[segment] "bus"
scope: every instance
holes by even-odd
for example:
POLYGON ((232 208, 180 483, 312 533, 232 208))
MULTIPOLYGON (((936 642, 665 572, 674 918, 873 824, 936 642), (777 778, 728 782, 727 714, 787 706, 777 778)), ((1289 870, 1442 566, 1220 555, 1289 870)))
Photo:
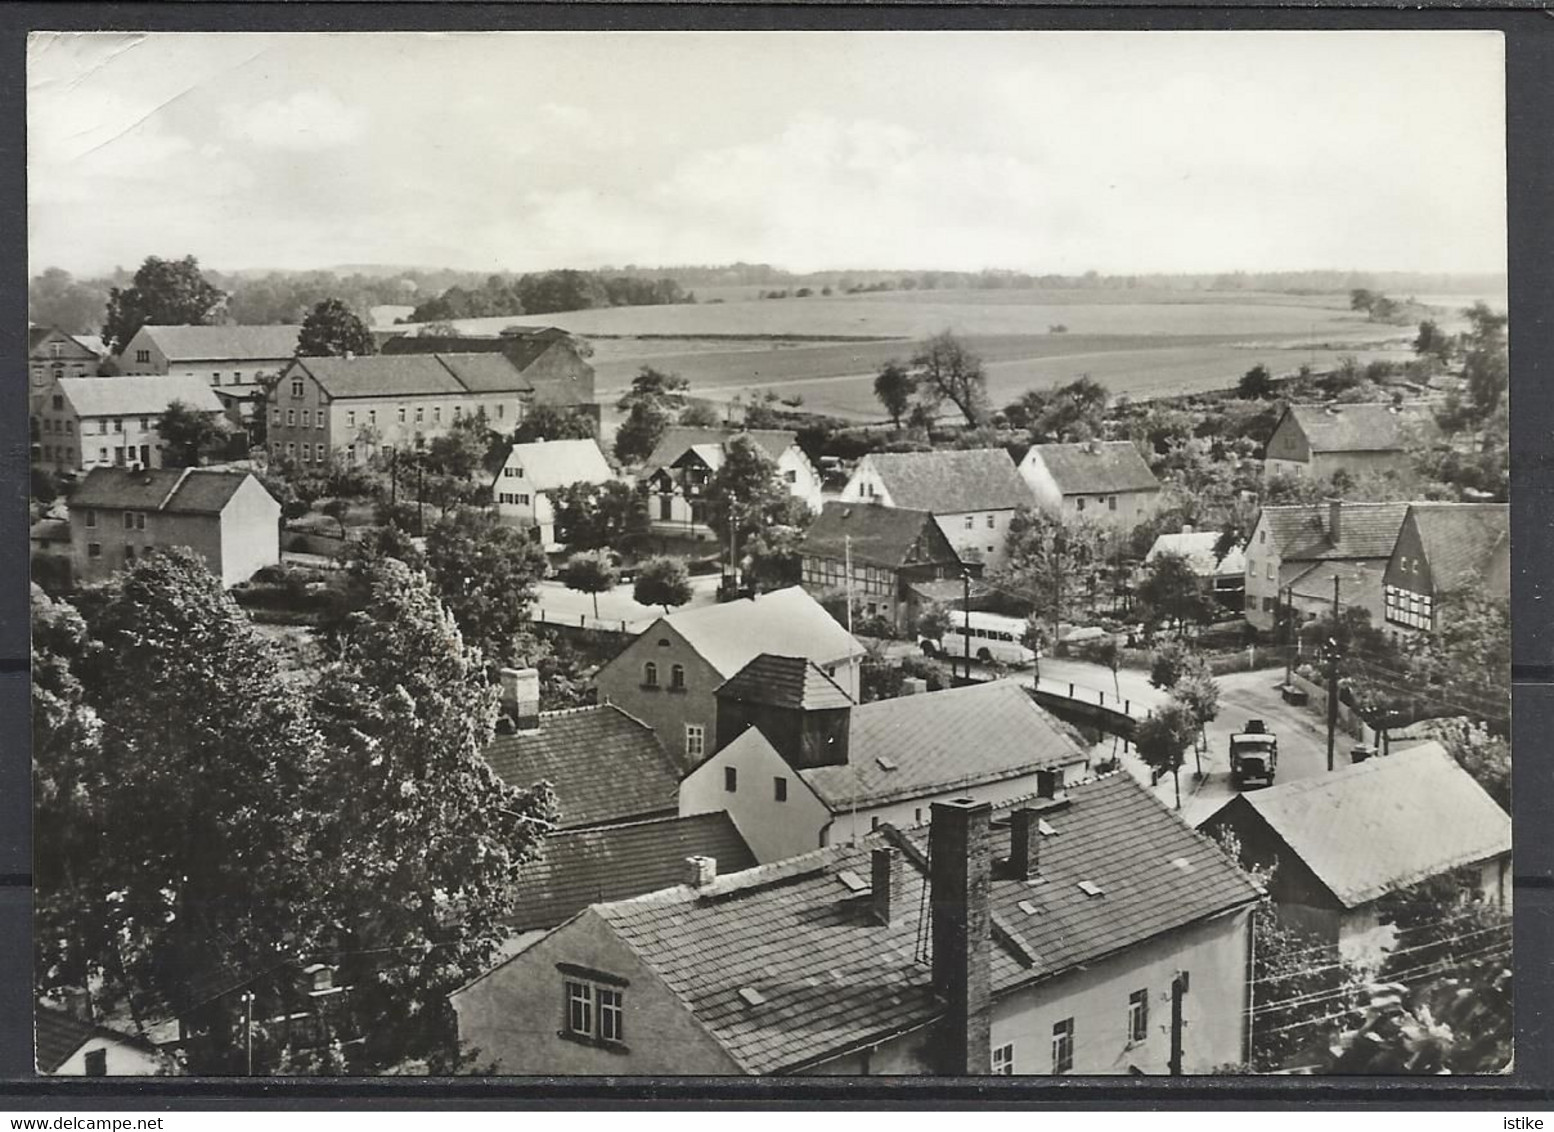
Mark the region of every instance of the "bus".
POLYGON ((1022 619, 981 612, 964 613, 951 611, 950 625, 939 641, 921 636, 919 646, 926 656, 942 655, 951 661, 967 655, 967 631, 970 637, 969 656, 984 663, 995 662, 1017 667, 1033 665, 1038 655, 1022 642, 1027 626, 1022 619))

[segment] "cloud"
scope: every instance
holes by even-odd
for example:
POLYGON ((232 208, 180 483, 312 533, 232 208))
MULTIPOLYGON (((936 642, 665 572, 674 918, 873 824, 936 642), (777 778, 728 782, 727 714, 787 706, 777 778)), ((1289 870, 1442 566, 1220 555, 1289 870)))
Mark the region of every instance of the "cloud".
POLYGON ((347 105, 329 90, 303 90, 283 100, 277 99, 246 106, 224 107, 221 114, 223 127, 232 139, 265 149, 298 152, 315 152, 349 145, 363 139, 368 116, 362 108, 347 105))

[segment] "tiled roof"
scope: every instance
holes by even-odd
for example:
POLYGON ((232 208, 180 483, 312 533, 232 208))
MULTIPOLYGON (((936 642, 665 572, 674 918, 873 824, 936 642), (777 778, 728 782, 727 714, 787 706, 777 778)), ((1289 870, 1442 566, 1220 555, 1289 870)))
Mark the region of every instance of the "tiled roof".
POLYGON ((542 780, 549 781, 557 796, 562 829, 600 825, 675 812, 678 805, 678 773, 651 728, 611 704, 541 714, 539 729, 496 736, 484 752, 486 760, 507 784, 524 790, 542 780))
POLYGON ((39 1002, 35 1008, 35 1062, 37 1070, 44 1074, 54 1074, 87 1041, 100 1036, 136 1046, 150 1052, 153 1047, 143 1039, 76 1018, 65 1010, 39 1002))
MULTIPOLYGON (((902 566, 913 548, 924 536, 925 528, 933 524, 932 513, 904 508, 878 506, 874 504, 827 502, 808 530, 800 549, 801 555, 840 559, 850 550, 853 561, 896 569, 902 566)), ((953 564, 959 561, 947 546, 942 561, 953 564)), ((939 561, 928 557, 925 562, 939 561)))
MULTIPOLYGON (((903 835, 873 834, 859 845, 830 848, 719 879, 701 889, 682 886, 593 909, 681 999, 703 1027, 750 1073, 772 1073, 820 1060, 874 1039, 931 1023, 940 1012, 928 967, 916 959, 926 880, 923 869, 927 827, 903 835), (905 843, 899 911, 889 927, 872 919, 868 889, 857 893, 838 878, 844 869, 868 879, 872 848, 905 843), (740 991, 754 990, 763 1001, 752 1007, 740 991)), ((1070 787, 1068 805, 1042 814, 1053 833, 1042 837, 1039 884, 994 875, 990 896, 993 914, 992 983, 994 995, 1083 966, 1159 935, 1253 903, 1259 891, 1208 839, 1195 833, 1124 772, 1070 787), (1077 887, 1082 880, 1096 884, 1105 894, 1091 897, 1077 887)), ((993 858, 1008 857, 1008 829, 995 824, 990 840, 993 858)))
POLYGON ((530 390, 531 384, 501 355, 380 354, 350 358, 336 357, 300 357, 296 363, 310 373, 331 397, 443 395, 530 390))
POLYGON ((768 456, 775 461, 796 441, 796 433, 785 430, 743 430, 671 427, 665 433, 644 464, 648 471, 670 466, 689 449, 697 445, 712 445, 720 448, 735 436, 747 436, 768 456))
POLYGON ((823 666, 862 655, 865 649, 806 592, 795 586, 735 601, 679 611, 663 619, 679 633, 695 651, 725 678, 733 676, 760 653, 805 657, 823 666))
POLYGON ((435 355, 471 393, 505 392, 532 388, 531 382, 521 376, 510 360, 504 355, 476 353, 440 353, 435 355))
POLYGON ((1370 760, 1337 772, 1239 795, 1234 804, 1251 807, 1345 907, 1355 907, 1456 867, 1492 859, 1511 850, 1511 819, 1438 743, 1432 742, 1387 757, 1370 760))
POLYGON ((1339 542, 1335 545, 1329 538, 1330 509, 1328 504, 1270 506, 1263 509, 1259 521, 1267 530, 1283 561, 1334 559, 1389 558, 1409 507, 1408 503, 1345 503, 1341 506, 1339 542))
POLYGON ((296 353, 301 325, 230 326, 171 325, 148 325, 142 328, 170 361, 218 360, 223 361, 279 360, 292 357, 296 353))
POLYGON ((100 335, 75 334, 71 336, 74 340, 85 348, 99 357, 107 357, 110 352, 100 335))
POLYGON ((717 689, 718 698, 808 710, 820 710, 851 707, 853 702, 846 692, 812 662, 802 657, 788 657, 762 653, 717 689))
POLYGON ((721 811, 684 817, 672 817, 599 828, 558 832, 541 840, 541 858, 522 867, 517 884, 517 907, 507 926, 515 930, 556 927, 592 903, 626 899, 683 882, 686 858, 695 855, 713 857, 719 870, 731 872, 749 868, 757 862, 727 813, 721 811))
POLYGON ((1409 516, 1419 533, 1433 584, 1439 592, 1450 592, 1479 578, 1491 556, 1509 532, 1509 507, 1503 503, 1431 503, 1413 503, 1409 509, 1409 516))
POLYGON ((1292 404, 1286 412, 1302 430, 1313 453, 1394 451, 1403 448, 1407 441, 1407 426, 1420 420, 1425 407, 1416 403, 1397 406, 1387 403, 1358 403, 1354 404, 1292 404))
POLYGON ((60 378, 56 384, 80 417, 155 415, 164 412, 173 401, 180 401, 194 409, 210 412, 222 411, 222 403, 205 380, 195 375, 169 374, 100 377, 60 378))
POLYGON ((1161 554, 1170 553, 1186 558, 1194 573, 1201 577, 1245 574, 1244 550, 1239 544, 1230 548, 1222 559, 1216 560, 1215 551, 1221 533, 1216 531, 1197 531, 1160 535, 1145 558, 1146 565, 1161 554))
POLYGON ((213 469, 148 469, 136 472, 116 467, 95 467, 90 470, 69 501, 73 508, 129 509, 189 514, 219 514, 236 492, 250 476, 248 472, 232 472, 213 469))
POLYGON ((449 336, 397 335, 381 343, 381 353, 399 355, 438 353, 459 354, 503 354, 519 372, 527 369, 559 339, 567 338, 566 332, 551 328, 525 327, 520 332, 495 336, 459 335, 449 336))
POLYGON ((52 334, 56 328, 51 326, 29 325, 28 330, 28 349, 29 355, 52 334))
MULTIPOLYGON (((1344 594, 1354 595, 1359 593, 1368 585, 1379 584, 1384 575, 1386 563, 1380 560, 1368 559, 1364 560, 1324 560, 1310 563, 1309 567, 1283 583, 1289 590, 1291 597, 1326 602, 1332 601, 1334 578, 1338 579, 1340 587, 1340 600, 1344 594)), ((1304 561, 1296 566, 1308 566, 1304 561)))
MULTIPOLYGON (((564 439, 512 445, 502 467, 522 467, 526 477, 538 491, 550 490, 578 482, 602 483, 611 479, 613 474, 596 439, 564 439)), ((500 468, 493 485, 502 478, 500 468)))
POLYGON ((1160 483, 1132 441, 1110 441, 1063 444, 1041 444, 1031 450, 1044 464, 1063 494, 1106 494, 1159 490, 1160 483))
POLYGON ((931 512, 937 515, 992 510, 1002 510, 1031 505, 1035 500, 1006 450, 1002 448, 903 453, 874 453, 864 458, 877 472, 893 506, 931 512))
POLYGON ((800 776, 832 810, 928 795, 1033 773, 1035 769, 1071 764, 1084 759, 1083 753, 1019 685, 999 682, 917 694, 854 706, 850 716, 848 764, 801 770, 800 776))

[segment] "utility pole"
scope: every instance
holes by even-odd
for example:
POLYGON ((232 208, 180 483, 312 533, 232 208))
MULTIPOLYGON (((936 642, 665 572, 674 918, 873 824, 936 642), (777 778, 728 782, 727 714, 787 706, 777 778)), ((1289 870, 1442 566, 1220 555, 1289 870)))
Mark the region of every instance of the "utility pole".
POLYGON ((1333 633, 1328 642, 1327 673, 1327 769, 1330 773, 1335 767, 1335 740, 1338 717, 1339 666, 1338 621, 1340 606, 1340 578, 1335 573, 1333 605, 1333 633))
POLYGON ((1287 688, 1292 682, 1295 643, 1298 636, 1294 620, 1292 585, 1281 590, 1279 595, 1283 600, 1283 611, 1285 623, 1285 630, 1284 634, 1287 657, 1285 683, 1287 688))
POLYGON ((847 631, 850 637, 853 633, 853 604, 852 585, 853 577, 850 538, 847 534, 844 538, 844 566, 846 578, 845 584, 846 618, 847 631))
POLYGON ((1182 1076, 1183 1050, 1183 1000, 1188 991, 1189 981, 1188 973, 1184 971, 1176 974, 1172 981, 1171 988, 1170 1053, 1168 1064, 1168 1074, 1172 1076, 1182 1076))
POLYGON ((963 570, 964 595, 963 600, 963 648, 965 664, 965 674, 968 685, 971 680, 971 639, 969 618, 970 590, 971 575, 969 571, 963 570))
POLYGON ((251 989, 244 992, 242 999, 245 1004, 245 1034, 247 1069, 247 1075, 253 1076, 253 1009, 255 996, 251 989))

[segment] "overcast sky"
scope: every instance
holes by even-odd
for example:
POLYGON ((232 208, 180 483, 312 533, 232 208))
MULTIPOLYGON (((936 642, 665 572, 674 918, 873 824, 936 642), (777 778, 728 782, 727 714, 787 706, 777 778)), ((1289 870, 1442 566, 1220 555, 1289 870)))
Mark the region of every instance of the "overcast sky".
POLYGON ((565 266, 766 261, 797 270, 851 267, 1137 272, 1325 268, 1495 272, 1505 265, 1503 51, 1497 33, 1222 33, 351 34, 44 34, 29 43, 30 231, 32 270, 58 264, 80 274, 190 252, 216 270, 374 263, 523 271, 565 266))

